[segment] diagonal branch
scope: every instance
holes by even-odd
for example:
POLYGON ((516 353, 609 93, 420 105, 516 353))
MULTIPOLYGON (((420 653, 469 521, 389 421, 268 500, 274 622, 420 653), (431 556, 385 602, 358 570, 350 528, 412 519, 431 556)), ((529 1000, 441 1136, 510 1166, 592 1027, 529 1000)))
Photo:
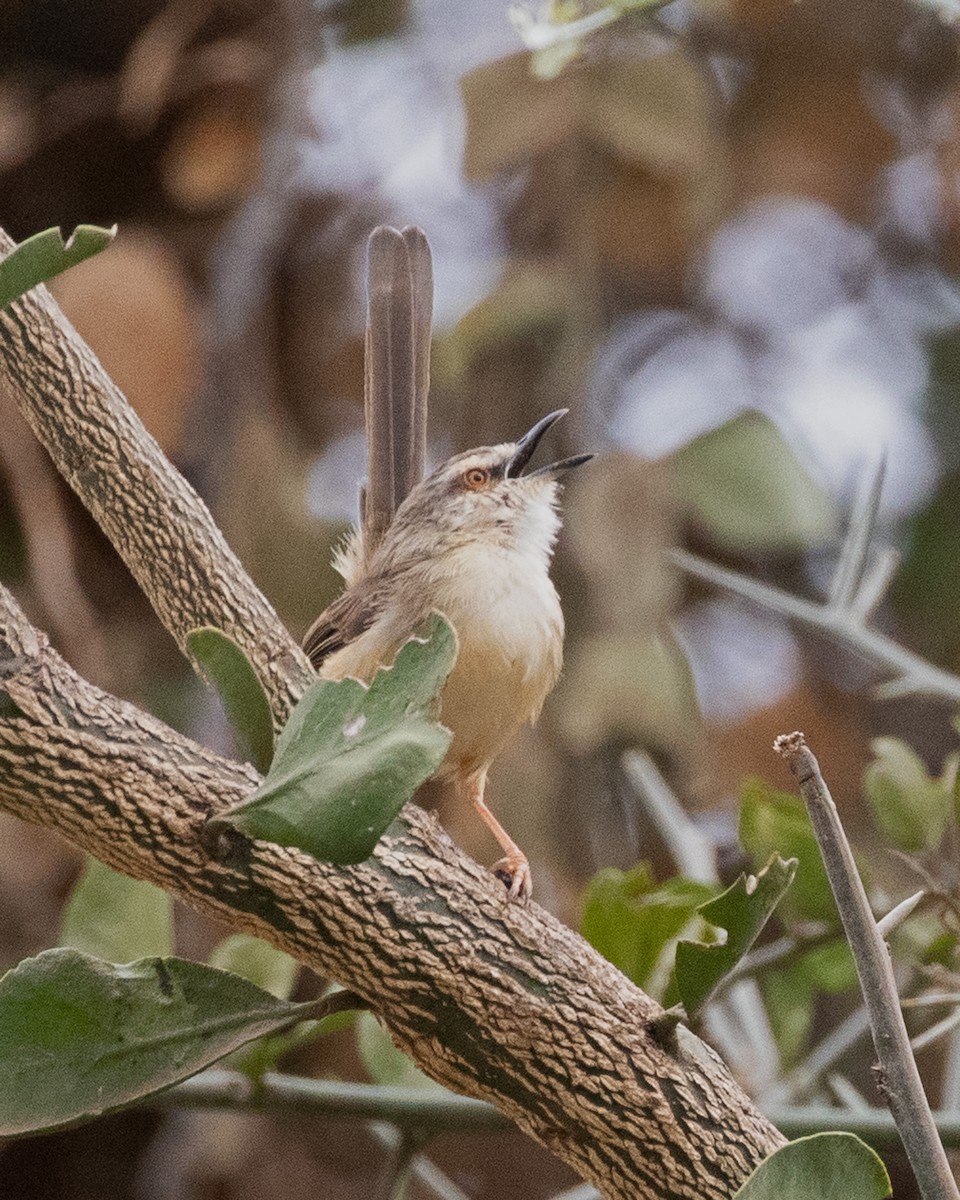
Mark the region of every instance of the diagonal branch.
POLYGON ((431 816, 411 806, 366 864, 338 869, 269 843, 245 843, 229 862, 209 858, 202 833, 208 816, 239 800, 257 779, 252 769, 204 750, 140 710, 93 687, 73 672, 29 624, 7 591, 0 592, 0 808, 53 828, 118 871, 149 880, 192 905, 270 941, 363 997, 422 1068, 453 1089, 490 1101, 612 1197, 721 1200, 781 1138, 734 1083, 719 1060, 691 1035, 666 1045, 652 1038, 648 1024, 662 1010, 574 933, 536 906, 507 903, 499 882, 456 849, 431 816))
MULTIPOLYGON (((743 1094, 714 1053, 680 1027, 673 1040, 656 1040, 648 1026, 661 1009, 578 937, 538 907, 506 904, 501 885, 458 850, 428 814, 409 806, 366 864, 339 869, 265 842, 241 843, 228 858, 211 858, 203 833, 208 818, 247 795, 257 778, 251 769, 208 752, 141 711, 91 686, 70 669, 30 625, 8 593, 0 594, 0 808, 52 828, 117 870, 152 881, 193 906, 267 939, 363 996, 424 1071, 454 1089, 489 1101, 610 1196, 646 1200, 720 1200, 732 1193, 757 1162, 784 1140, 743 1094)), ((213 623, 239 642, 265 682, 278 726, 312 675, 303 657, 225 543, 204 505, 168 462, 42 287, 0 314, 0 372, 55 463, 100 522, 180 645, 196 625, 213 623)))

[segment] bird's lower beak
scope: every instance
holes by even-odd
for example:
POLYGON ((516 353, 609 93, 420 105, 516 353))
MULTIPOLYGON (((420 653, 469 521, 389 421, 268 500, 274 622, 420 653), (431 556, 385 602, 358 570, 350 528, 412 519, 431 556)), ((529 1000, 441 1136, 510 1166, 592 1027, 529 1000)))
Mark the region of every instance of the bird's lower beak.
POLYGON ((587 463, 596 456, 591 453, 585 453, 568 458, 540 468, 528 474, 525 478, 532 478, 540 476, 548 476, 554 478, 567 471, 587 463))
MULTIPOLYGON (((567 413, 568 409, 560 409, 546 416, 536 423, 518 442, 514 453, 507 465, 505 474, 506 478, 518 478, 532 456, 546 431, 567 413)), ((580 466, 595 456, 591 454, 581 454, 537 469, 525 477, 546 476, 556 477, 567 470, 580 466)))

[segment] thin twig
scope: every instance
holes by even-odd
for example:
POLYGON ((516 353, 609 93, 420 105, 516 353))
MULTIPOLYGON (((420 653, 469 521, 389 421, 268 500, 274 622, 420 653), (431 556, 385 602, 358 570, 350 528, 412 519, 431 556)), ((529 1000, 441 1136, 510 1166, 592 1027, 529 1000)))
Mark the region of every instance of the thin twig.
POLYGON ((886 454, 885 449, 874 464, 861 478, 848 529, 830 591, 829 605, 841 611, 848 611, 853 604, 862 586, 879 505, 886 465, 886 454))
POLYGON ((888 949, 877 927, 848 842, 818 764, 800 732, 776 738, 775 749, 784 758, 796 780, 808 810, 845 931, 853 953, 881 1070, 881 1088, 894 1116, 924 1200, 960 1200, 960 1193, 951 1171, 927 1101, 906 1030, 888 949))
MULTIPOLYGON (((489 1104, 448 1093, 370 1084, 311 1079, 274 1072, 265 1074, 263 1087, 255 1086, 243 1073, 223 1068, 212 1068, 149 1101, 153 1107, 184 1107, 250 1111, 295 1112, 303 1116, 352 1118, 365 1117, 400 1127, 406 1124, 426 1126, 433 1135, 454 1130, 476 1133, 499 1133, 513 1126, 489 1104)), ((771 1121, 792 1139, 829 1129, 856 1133, 871 1145, 880 1148, 898 1147, 900 1140, 893 1117, 888 1110, 872 1107, 861 1111, 820 1105, 771 1104, 764 1109, 771 1121)), ((951 1148, 960 1148, 960 1111, 939 1111, 933 1114, 943 1142, 951 1148)), ((570 1191, 553 1200, 570 1200, 570 1191)), ((579 1184, 571 1193, 577 1197, 581 1189, 579 1184)))
POLYGON ((858 1008, 827 1033, 796 1067, 783 1077, 759 1099, 762 1106, 777 1106, 798 1101, 816 1087, 824 1073, 848 1052, 869 1030, 869 1022, 864 1008, 858 1008))
MULTIPOLYGON (((415 1178, 435 1196, 436 1200, 469 1200, 468 1196, 442 1171, 424 1153, 416 1153, 409 1164, 409 1174, 415 1178)), ((394 1125, 382 1122, 372 1122, 369 1127, 371 1134, 384 1146, 389 1149, 399 1144, 402 1134, 394 1125)))
POLYGON ((513 1128, 513 1124, 489 1103, 445 1091, 315 1079, 267 1071, 255 1084, 243 1073, 223 1068, 211 1068, 153 1098, 152 1105, 164 1107, 221 1108, 276 1112, 287 1110, 315 1116, 386 1121, 401 1128, 419 1128, 435 1133, 450 1130, 477 1132, 513 1128))
MULTIPOLYGON (((924 694, 953 703, 960 702, 960 677, 940 669, 884 635, 863 625, 854 608, 844 611, 834 606, 806 600, 761 583, 683 551, 671 552, 672 561, 688 574, 740 596, 763 608, 818 630, 834 638, 869 660, 889 670, 895 675, 898 694, 924 694)), ((889 696, 889 687, 885 684, 884 695, 889 696)))
POLYGON ((642 751, 631 750, 624 753, 621 761, 624 772, 642 802, 645 810, 670 854, 679 872, 688 878, 700 882, 714 884, 719 882, 714 849, 711 841, 691 820, 651 757, 642 751))

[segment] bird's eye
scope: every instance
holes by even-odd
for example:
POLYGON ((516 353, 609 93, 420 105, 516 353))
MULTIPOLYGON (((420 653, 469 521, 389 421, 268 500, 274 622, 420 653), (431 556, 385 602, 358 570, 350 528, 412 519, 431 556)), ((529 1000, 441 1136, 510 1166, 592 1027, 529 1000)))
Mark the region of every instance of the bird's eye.
POLYGON ((483 468, 475 467, 466 471, 463 477, 465 485, 472 490, 478 490, 482 488, 489 482, 490 476, 490 472, 483 468))

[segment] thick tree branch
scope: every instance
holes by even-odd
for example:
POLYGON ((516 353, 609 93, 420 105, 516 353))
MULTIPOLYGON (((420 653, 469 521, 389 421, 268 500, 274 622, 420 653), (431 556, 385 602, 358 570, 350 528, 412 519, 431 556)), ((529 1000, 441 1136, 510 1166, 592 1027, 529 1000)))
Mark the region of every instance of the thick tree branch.
MULTIPOLYGON (((453 1089, 492 1102, 612 1198, 719 1200, 730 1195, 756 1163, 784 1140, 743 1094, 715 1055, 681 1027, 675 1041, 656 1041, 647 1025, 661 1010, 576 935, 537 907, 509 904, 499 883, 459 851, 429 815, 409 806, 367 863, 339 870, 273 844, 243 842, 228 861, 211 858, 203 833, 206 820, 247 794, 257 779, 251 769, 208 752, 147 715, 90 685, 64 664, 4 592, 0 611, 0 808, 57 829, 76 844, 125 873, 150 880, 193 905, 272 942, 363 996, 424 1070, 453 1089)), ((0 371, 53 459, 103 526, 178 642, 197 624, 215 624, 236 639, 265 679, 279 725, 311 676, 302 656, 228 548, 201 502, 168 462, 43 288, 0 315, 0 371)))
POLYGON ((423 1068, 453 1089, 490 1100, 604 1191, 614 1197, 726 1198, 759 1159, 782 1138, 744 1096, 715 1055, 690 1034, 663 1046, 649 1036, 648 1023, 662 1011, 580 938, 538 907, 508 903, 501 884, 460 852, 428 814, 410 807, 366 864, 341 870, 268 843, 243 844, 232 862, 214 862, 203 847, 205 819, 248 793, 256 778, 252 769, 205 751, 147 714, 100 691, 76 675, 28 623, 8 592, 0 595, 0 806, 29 821, 50 825, 110 866, 163 887, 191 904, 268 940, 360 994, 423 1068))

